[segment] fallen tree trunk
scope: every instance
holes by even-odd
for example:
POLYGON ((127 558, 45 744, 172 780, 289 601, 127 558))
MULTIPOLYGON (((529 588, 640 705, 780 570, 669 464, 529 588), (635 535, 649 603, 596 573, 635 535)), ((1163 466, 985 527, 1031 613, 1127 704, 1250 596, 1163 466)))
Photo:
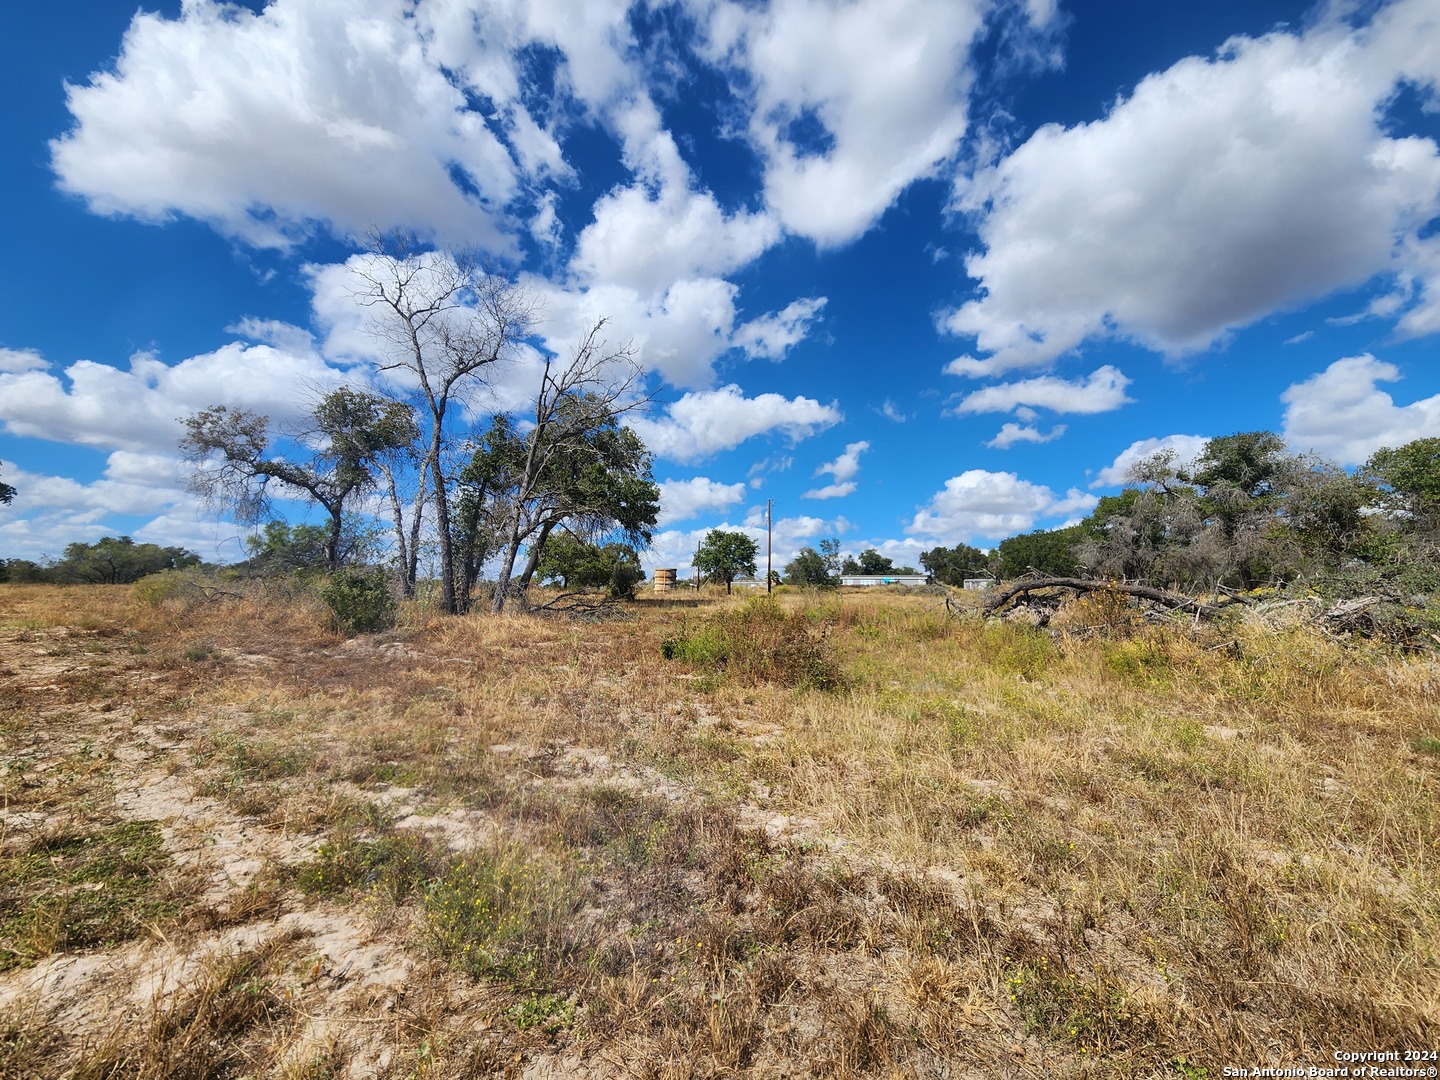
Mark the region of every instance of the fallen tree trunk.
POLYGON ((1245 602, 1237 597, 1227 597, 1217 604, 1208 604, 1196 599, 1149 586, 1110 581, 1064 577, 1048 577, 1023 581, 1000 592, 986 601, 982 612, 986 617, 998 614, 1018 598, 1040 590, 1056 588, 1067 588, 1079 593, 1102 591, 1116 592, 1151 601, 1171 610, 1193 612, 1206 617, 1213 616, 1226 606, 1245 602))

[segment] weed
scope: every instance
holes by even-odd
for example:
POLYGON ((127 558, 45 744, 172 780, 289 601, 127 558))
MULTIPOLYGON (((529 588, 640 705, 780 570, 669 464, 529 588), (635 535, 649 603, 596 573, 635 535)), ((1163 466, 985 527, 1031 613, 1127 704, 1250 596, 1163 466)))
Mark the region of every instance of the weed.
POLYGON ((523 848, 504 846, 475 852, 456 860, 445 874, 429 886, 423 899, 423 944, 455 968, 474 977, 495 976, 524 985, 543 984, 564 953, 563 926, 575 903, 567 871, 537 858, 523 848))
POLYGON ((1032 961, 1012 968, 1006 976, 1006 985, 1010 999, 1026 1018, 1027 1030, 1070 1042, 1084 1053, 1103 1056, 1144 1045, 1153 1035, 1150 1017, 1130 1008, 1130 994, 1120 979, 1098 972, 1083 977, 1042 955, 1032 961))
POLYGON ((506 1010, 507 1017, 521 1030, 539 1028, 548 1032, 553 1032, 569 1026, 574 1019, 575 1003, 573 997, 550 993, 539 993, 532 991, 521 1001, 506 1010))
POLYGON ((433 842, 412 831, 396 830, 372 839, 359 839, 347 830, 342 830, 320 845, 312 859, 295 870, 295 882, 302 890, 313 895, 338 896, 360 889, 383 897, 391 903, 399 904, 422 892, 439 868, 439 860, 433 842))
POLYGON ((201 741, 195 752, 196 763, 202 767, 218 765, 229 772, 228 781, 232 785, 268 780, 288 779, 315 771, 319 765, 318 755, 304 747, 273 740, 245 739, 230 734, 217 734, 201 741))

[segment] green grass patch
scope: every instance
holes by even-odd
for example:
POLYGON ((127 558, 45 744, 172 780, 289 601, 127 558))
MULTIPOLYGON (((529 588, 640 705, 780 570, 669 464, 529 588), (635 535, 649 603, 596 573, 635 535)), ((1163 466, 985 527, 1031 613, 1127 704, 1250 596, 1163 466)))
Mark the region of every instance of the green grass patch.
POLYGON ((181 900, 160 879, 172 864, 163 847, 159 825, 152 821, 127 822, 89 834, 46 838, 35 841, 22 853, 0 860, 0 911, 8 913, 0 917, 0 971, 26 966, 53 952, 111 945, 137 936, 146 926, 176 913, 181 900))
POLYGON ((574 998, 564 995, 548 993, 537 993, 532 991, 525 999, 507 1009, 506 1015, 516 1027, 522 1030, 538 1028, 547 1032, 558 1031, 572 1024, 575 1008, 574 998))
POLYGON ((229 771, 234 782, 248 782, 287 779, 315 772, 319 769, 319 759, 314 752, 303 746, 285 745, 265 739, 245 740, 232 735, 222 734, 203 741, 195 755, 197 764, 206 767, 216 766, 229 771))
POLYGON ((346 832, 333 836, 318 848, 313 858, 295 870, 295 883, 310 895, 338 896, 360 891, 381 896, 398 905, 421 892, 442 867, 433 842, 414 832, 399 830, 371 838, 360 838, 346 832))

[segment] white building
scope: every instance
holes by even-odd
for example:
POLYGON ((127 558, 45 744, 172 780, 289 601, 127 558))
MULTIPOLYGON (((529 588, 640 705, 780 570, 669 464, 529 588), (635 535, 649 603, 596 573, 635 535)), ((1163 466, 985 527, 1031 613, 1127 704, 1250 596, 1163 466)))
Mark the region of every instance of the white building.
POLYGON ((841 585, 847 587, 865 587, 887 585, 921 586, 933 584, 933 576, 926 574, 903 574, 869 575, 856 574, 854 575, 843 575, 840 580, 841 585))

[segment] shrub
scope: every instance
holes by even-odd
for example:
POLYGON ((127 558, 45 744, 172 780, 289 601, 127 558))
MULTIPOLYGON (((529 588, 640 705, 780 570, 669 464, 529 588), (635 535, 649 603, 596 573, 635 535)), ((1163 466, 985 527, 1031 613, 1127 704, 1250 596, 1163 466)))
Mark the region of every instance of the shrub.
POLYGON ((644 571, 637 565, 624 561, 617 561, 612 570, 608 590, 608 596, 613 599, 635 599, 637 585, 644 580, 644 571))
POLYGON ((695 665, 717 669, 744 682, 777 682, 783 685, 828 690, 841 688, 844 681, 824 628, 814 631, 803 614, 788 614, 770 598, 756 596, 739 609, 722 612, 693 630, 683 629, 679 635, 662 642, 662 655, 667 659, 685 660, 695 665))
POLYGON ((348 636, 379 631, 394 626, 396 619, 396 606, 383 571, 377 568, 341 571, 332 576, 321 589, 321 596, 329 610, 331 628, 348 636))

